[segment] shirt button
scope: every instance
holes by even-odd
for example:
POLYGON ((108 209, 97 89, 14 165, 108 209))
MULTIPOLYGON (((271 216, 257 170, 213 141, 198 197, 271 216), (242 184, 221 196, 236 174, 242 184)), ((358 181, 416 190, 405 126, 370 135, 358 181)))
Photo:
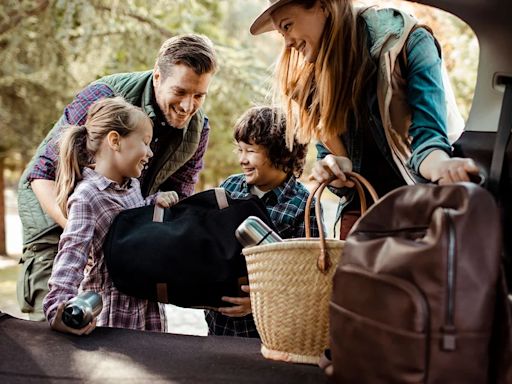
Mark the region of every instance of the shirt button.
POLYGON ((164 126, 165 126, 165 122, 161 122, 161 125, 164 126))
POLYGON ((159 139, 157 138, 155 138, 154 142, 157 143, 159 139))

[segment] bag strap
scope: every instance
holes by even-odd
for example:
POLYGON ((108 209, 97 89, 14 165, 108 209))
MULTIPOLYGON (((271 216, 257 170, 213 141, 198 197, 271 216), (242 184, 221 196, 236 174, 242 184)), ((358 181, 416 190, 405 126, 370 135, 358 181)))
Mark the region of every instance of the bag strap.
MULTIPOLYGON (((317 267, 322 273, 326 273, 332 265, 330 260, 326 251, 326 244, 325 235, 323 228, 321 205, 321 196, 324 190, 336 177, 334 175, 332 178, 325 182, 315 186, 307 199, 305 211, 305 224, 306 238, 311 238, 311 224, 309 212, 310 212, 313 199, 316 195, 315 213, 319 231, 320 241, 320 253, 317 262, 317 267)), ((359 196, 361 204, 361 215, 367 210, 366 198, 364 188, 368 191, 374 202, 378 201, 378 196, 375 190, 369 182, 362 176, 354 172, 345 172, 346 177, 353 182, 359 196)))
POLYGON ((221 188, 214 188, 216 198, 219 209, 221 209, 221 210, 228 207, 229 205, 227 198, 225 189, 221 188))
MULTIPOLYGON (((229 207, 229 201, 228 203, 226 192, 224 188, 214 188, 214 191, 218 207, 222 210, 223 209, 229 207)), ((160 206, 155 204, 154 209, 153 218, 153 222, 163 222, 164 213, 164 209, 160 206)))
POLYGON ((156 204, 154 206, 153 218, 153 222, 163 222, 164 212, 164 208, 156 204))

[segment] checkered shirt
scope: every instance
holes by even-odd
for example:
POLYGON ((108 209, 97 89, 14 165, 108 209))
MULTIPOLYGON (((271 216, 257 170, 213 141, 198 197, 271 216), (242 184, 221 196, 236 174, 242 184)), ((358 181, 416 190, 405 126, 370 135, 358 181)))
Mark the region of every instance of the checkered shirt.
MULTIPOLYGON (((52 132, 52 136, 41 155, 35 159, 34 165, 26 180, 30 182, 35 179, 40 179, 55 180, 57 161, 58 163, 58 140, 61 135, 63 130, 69 125, 81 125, 85 124, 88 108, 96 101, 102 98, 110 97, 114 97, 114 91, 106 85, 101 83, 90 85, 81 91, 69 105, 67 105, 61 118, 60 125, 52 132)), ((203 167, 203 158, 207 147, 210 128, 208 119, 205 116, 205 120, 198 147, 193 156, 167 180, 165 184, 166 190, 173 190, 177 192, 181 198, 191 195, 194 191, 194 187, 198 180, 199 173, 203 167)), ((155 127, 151 147, 154 153, 159 153, 160 148, 166 145, 164 138, 166 129, 167 130, 172 128, 164 121, 153 121, 155 127)), ((159 162, 154 157, 150 159, 149 167, 159 162)), ((139 181, 143 182, 144 174, 139 181)))
POLYGON ((138 179, 129 179, 122 186, 88 168, 83 169, 83 180, 78 183, 68 202, 68 222, 60 239, 58 254, 56 255, 49 285, 50 290, 43 303, 43 310, 49 322, 53 321, 59 303, 65 302, 83 291, 94 291, 102 294, 103 308, 97 319, 97 326, 115 327, 154 331, 165 331, 165 313, 162 305, 122 294, 113 285, 106 266, 102 248, 105 237, 114 218, 120 211, 153 203, 155 195, 144 199, 140 191, 140 185, 138 179))

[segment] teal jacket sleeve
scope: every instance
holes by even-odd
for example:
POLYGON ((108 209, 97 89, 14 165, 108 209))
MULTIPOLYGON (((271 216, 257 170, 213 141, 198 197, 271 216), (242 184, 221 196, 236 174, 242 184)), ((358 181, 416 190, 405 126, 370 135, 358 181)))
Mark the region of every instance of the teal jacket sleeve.
POLYGON ((419 28, 410 34, 407 45, 407 97, 412 110, 412 123, 408 132, 412 138, 412 155, 407 165, 418 175, 420 165, 427 155, 438 148, 451 155, 451 147, 448 140, 446 125, 446 105, 442 78, 440 53, 432 35, 423 28, 419 28))

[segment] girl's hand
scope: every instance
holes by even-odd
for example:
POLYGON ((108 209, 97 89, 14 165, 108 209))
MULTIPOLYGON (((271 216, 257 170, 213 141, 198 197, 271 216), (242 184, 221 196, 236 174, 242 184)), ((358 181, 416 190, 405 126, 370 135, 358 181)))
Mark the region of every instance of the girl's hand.
POLYGON ((344 172, 348 172, 352 171, 352 163, 350 159, 346 157, 329 154, 324 158, 318 161, 314 164, 312 172, 308 180, 313 180, 320 184, 331 179, 333 175, 337 177, 337 179, 331 182, 330 185, 337 188, 345 187, 353 187, 354 185, 353 181, 348 180, 344 172))
POLYGON ((437 183, 440 185, 444 185, 459 182, 470 181, 470 175, 478 175, 479 169, 471 158, 450 158, 440 161, 432 170, 432 181, 437 183))
POLYGON ((64 311, 65 303, 61 303, 58 307, 55 318, 51 324, 51 328, 54 330, 65 333, 69 333, 77 335, 88 335, 93 331, 96 326, 96 318, 90 323, 81 329, 77 329, 69 327, 62 321, 62 315, 64 311))
POLYGON ((167 192, 161 192, 157 195, 156 200, 156 204, 164 208, 168 208, 174 205, 179 201, 179 197, 176 191, 169 191, 167 192))
MULTIPOLYGON (((226 316, 233 317, 242 317, 252 313, 251 303, 250 301, 250 297, 227 297, 223 296, 221 300, 237 305, 229 307, 222 307, 218 308, 218 312, 226 316)), ((250 293, 250 289, 249 285, 241 285, 241 289, 243 292, 250 293)))

